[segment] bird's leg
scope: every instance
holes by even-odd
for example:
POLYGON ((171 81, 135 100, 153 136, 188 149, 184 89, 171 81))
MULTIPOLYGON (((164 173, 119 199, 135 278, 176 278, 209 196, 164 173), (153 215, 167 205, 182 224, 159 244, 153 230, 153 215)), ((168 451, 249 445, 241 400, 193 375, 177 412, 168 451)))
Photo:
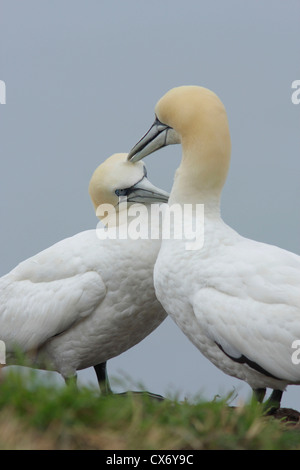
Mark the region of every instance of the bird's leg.
POLYGON ((266 392, 266 388, 256 388, 258 389, 253 389, 253 395, 255 399, 256 399, 258 403, 262 403, 264 399, 266 392))
POLYGON ((64 378, 66 385, 72 387, 77 388, 77 374, 73 374, 75 375, 72 375, 64 377, 64 378))
POLYGON ((267 401, 265 403, 265 409, 267 413, 267 415, 271 415, 275 413, 280 407, 281 400, 283 393, 283 391, 279 390, 273 390, 272 394, 271 395, 267 401))
MULTIPOLYGON (((106 395, 113 394, 112 390, 111 390, 108 378, 107 371, 106 362, 104 362, 94 366, 94 367, 97 377, 100 389, 101 395, 105 396, 106 395)), ((162 396, 154 394, 147 392, 131 392, 129 393, 138 394, 142 394, 150 396, 148 397, 161 401, 165 399, 162 396)), ((129 392, 120 392, 122 393, 118 393, 115 395, 122 396, 127 396, 129 392)))
POLYGON ((108 395, 113 393, 110 387, 109 381, 107 373, 107 364, 108 363, 104 362, 94 366, 95 371, 97 376, 98 382, 100 389, 101 395, 108 395))
MULTIPOLYGON (((101 395, 105 396, 106 395, 113 394, 112 390, 111 390, 109 382, 107 373, 106 362, 104 362, 94 366, 94 367, 97 377, 100 389, 101 395)), ((128 393, 139 394, 141 394, 149 396, 149 397, 159 401, 165 400, 162 396, 158 395, 148 392, 141 392, 137 391, 139 392, 124 392, 118 393, 115 395, 122 396, 128 396, 128 393)))

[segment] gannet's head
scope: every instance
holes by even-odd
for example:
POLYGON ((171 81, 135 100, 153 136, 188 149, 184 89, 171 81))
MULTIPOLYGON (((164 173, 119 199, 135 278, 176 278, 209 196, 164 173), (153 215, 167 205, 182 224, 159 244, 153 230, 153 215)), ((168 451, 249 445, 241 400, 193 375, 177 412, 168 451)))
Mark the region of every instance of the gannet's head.
POLYGON ((114 154, 102 163, 95 171, 92 176, 89 186, 89 194, 96 210, 103 204, 112 204, 118 212, 124 207, 128 208, 132 203, 141 203, 146 204, 168 202, 169 194, 153 185, 147 178, 146 166, 141 162, 133 163, 128 161, 127 154, 123 153, 114 154), (125 207, 124 203, 128 204, 125 207))
POLYGON ((167 145, 178 143, 182 143, 183 155, 180 167, 177 171, 170 199, 171 203, 175 201, 188 202, 196 200, 200 200, 199 191, 208 193, 215 192, 215 200, 219 198, 229 167, 231 148, 229 127, 226 112, 222 103, 215 93, 205 88, 197 86, 182 86, 170 90, 159 100, 155 108, 156 119, 153 125, 140 141, 132 149, 128 155, 129 161, 136 162, 153 152, 167 145))
POLYGON ((223 147, 230 155, 230 137, 226 112, 224 106, 216 94, 205 88, 197 86, 181 86, 170 90, 159 100, 155 108, 156 119, 153 125, 140 141, 132 148, 128 155, 129 160, 135 162, 142 159, 147 155, 167 145, 179 143, 183 145, 191 145, 197 140, 197 145, 201 145, 205 146, 217 143, 223 147))

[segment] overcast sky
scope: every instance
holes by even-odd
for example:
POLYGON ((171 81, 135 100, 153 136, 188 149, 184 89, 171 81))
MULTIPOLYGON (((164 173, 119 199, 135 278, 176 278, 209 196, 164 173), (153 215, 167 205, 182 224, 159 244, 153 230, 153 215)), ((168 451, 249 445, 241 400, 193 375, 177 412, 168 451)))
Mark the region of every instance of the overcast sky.
MULTIPOLYGON (((18 263, 59 240, 96 225, 97 221, 88 193, 88 182, 95 168, 114 152, 128 152, 153 122, 155 102, 172 86, 196 84, 208 87, 220 96, 228 112, 232 141, 232 162, 222 201, 222 212, 224 220, 244 236, 276 245, 300 254, 299 178, 300 174, 300 106, 291 102, 291 83, 300 78, 300 0, 208 0, 154 0, 150 1, 132 0, 121 1, 85 0, 0 0, 0 79, 6 82, 6 105, 0 105, 0 220, 0 275, 4 275, 18 263)), ((109 375, 119 378, 128 376, 153 392, 164 394, 177 392, 180 397, 190 397, 201 392, 207 399, 236 390, 239 400, 250 397, 250 387, 224 374, 208 362, 168 318, 154 333, 136 347, 109 362, 109 375)), ((146 158, 149 179, 155 184, 169 191, 181 156, 180 146, 172 146, 146 158)), ((293 386, 284 396, 282 405, 299 408, 299 388, 293 386)), ((81 383, 96 383, 93 369, 80 374, 81 383)))

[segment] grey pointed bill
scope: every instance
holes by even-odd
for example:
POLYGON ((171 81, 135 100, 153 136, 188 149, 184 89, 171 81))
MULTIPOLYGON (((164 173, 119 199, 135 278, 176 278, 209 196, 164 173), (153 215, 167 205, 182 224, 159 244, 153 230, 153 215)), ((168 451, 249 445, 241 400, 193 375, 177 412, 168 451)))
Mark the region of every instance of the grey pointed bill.
POLYGON ((169 193, 155 186, 145 177, 143 179, 130 188, 130 192, 127 197, 127 202, 146 203, 146 204, 153 203, 167 203, 169 198, 169 193))
POLYGON ((172 128, 164 124, 156 117, 156 118, 153 124, 147 132, 131 150, 128 155, 128 160, 132 162, 136 162, 142 159, 148 155, 163 147, 168 145, 180 143, 180 139, 176 131, 172 128))

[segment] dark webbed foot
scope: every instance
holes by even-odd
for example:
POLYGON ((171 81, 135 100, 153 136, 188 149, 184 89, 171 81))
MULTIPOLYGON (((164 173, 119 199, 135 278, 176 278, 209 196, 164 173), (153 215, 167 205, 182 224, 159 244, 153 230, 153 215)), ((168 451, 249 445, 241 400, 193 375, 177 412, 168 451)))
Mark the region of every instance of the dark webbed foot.
POLYGON ((141 395, 149 397, 149 398, 158 401, 162 401, 166 399, 163 396, 149 392, 145 391, 127 391, 129 392, 124 392, 116 394, 119 396, 126 396, 130 394, 137 395, 141 395))
MULTIPOLYGON (((113 395, 114 394, 110 387, 110 386, 107 373, 107 364, 108 363, 104 362, 94 366, 94 367, 97 377, 100 389, 101 395, 103 396, 111 394, 113 395)), ((160 395, 159 395, 144 391, 128 391, 130 392, 125 392, 117 393, 114 395, 122 396, 126 396, 130 394, 136 394, 134 395, 140 394, 145 395, 152 399, 159 401, 163 401, 164 399, 165 398, 160 395)))

